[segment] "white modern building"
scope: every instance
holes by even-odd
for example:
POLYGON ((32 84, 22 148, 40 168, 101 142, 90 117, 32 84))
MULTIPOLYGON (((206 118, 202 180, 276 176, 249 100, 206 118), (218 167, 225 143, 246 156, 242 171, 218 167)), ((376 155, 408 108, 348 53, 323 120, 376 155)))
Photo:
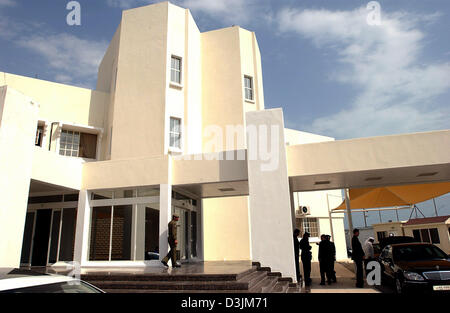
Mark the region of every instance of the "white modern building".
POLYGON ((97 88, 90 90, 0 72, 0 246, 0 267, 16 267, 20 265, 45 266, 77 261, 84 267, 122 267, 159 265, 158 260, 150 260, 157 251, 163 257, 167 252, 167 225, 174 211, 180 214, 178 247, 180 260, 187 262, 214 260, 253 260, 291 277, 295 277, 292 231, 296 226, 316 237, 323 233, 331 234, 337 246, 338 259, 346 258, 343 212, 331 215, 330 210, 341 204, 341 189, 373 186, 381 184, 425 183, 450 180, 450 130, 443 131, 337 141, 330 138, 285 128, 282 109, 265 109, 261 57, 255 34, 237 26, 201 33, 188 10, 165 2, 123 11, 122 19, 99 67, 97 88), (307 207, 306 214, 297 211, 301 207, 307 207), (382 177, 375 181, 370 177, 382 177))

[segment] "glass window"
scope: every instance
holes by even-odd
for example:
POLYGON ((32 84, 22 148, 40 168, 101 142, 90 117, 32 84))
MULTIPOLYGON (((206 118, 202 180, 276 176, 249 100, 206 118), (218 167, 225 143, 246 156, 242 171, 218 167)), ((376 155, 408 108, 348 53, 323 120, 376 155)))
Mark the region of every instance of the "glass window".
POLYGON ((75 131, 66 130, 62 130, 60 140, 60 155, 67 156, 78 157, 79 153, 80 139, 80 133, 75 131))
POLYGON ((429 234, 428 229, 422 229, 420 230, 421 234, 422 242, 430 243, 428 242, 430 242, 430 238, 429 234))
POLYGON ((67 208, 63 209, 61 233, 59 258, 58 261, 72 261, 74 257, 75 235, 76 227, 77 209, 73 208, 67 208))
POLYGON ((43 126, 38 126, 37 128, 35 142, 35 146, 43 147, 42 146, 43 138, 44 128, 43 126))
POLYGON ((413 230, 413 235, 414 239, 418 242, 421 242, 420 230, 416 229, 417 230, 413 230))
POLYGON ((89 260, 102 260, 109 261, 110 240, 111 218, 111 206, 105 207, 94 207, 92 211, 91 229, 90 236, 90 251, 89 260))
POLYGON ((253 78, 249 76, 244 76, 244 80, 245 98, 247 100, 254 100, 253 91, 253 78))
POLYGON ((431 228, 433 229, 429 229, 431 241, 434 245, 434 243, 439 244, 440 242, 440 240, 438 230, 437 228, 431 228))
POLYGON ((181 119, 172 117, 170 119, 170 141, 169 146, 173 148, 181 148, 181 119))
POLYGON ((377 237, 379 243, 382 239, 387 237, 387 232, 385 231, 379 231, 381 232, 377 232, 377 237))
POLYGON ((111 246, 111 260, 131 260, 131 245, 132 211, 132 205, 124 205, 122 206, 114 206, 113 213, 113 228, 111 246))
POLYGON ((174 82, 178 84, 181 84, 181 65, 182 65, 180 57, 172 56, 171 61, 171 82, 174 82))
POLYGON ((53 211, 53 216, 51 232, 50 245, 49 258, 48 263, 52 264, 57 262, 57 257, 59 238, 60 225, 61 215, 61 211, 53 211))
POLYGON ((316 218, 297 218, 296 221, 296 227, 299 228, 302 235, 306 232, 310 233, 311 238, 312 237, 319 237, 319 232, 318 219, 316 218))

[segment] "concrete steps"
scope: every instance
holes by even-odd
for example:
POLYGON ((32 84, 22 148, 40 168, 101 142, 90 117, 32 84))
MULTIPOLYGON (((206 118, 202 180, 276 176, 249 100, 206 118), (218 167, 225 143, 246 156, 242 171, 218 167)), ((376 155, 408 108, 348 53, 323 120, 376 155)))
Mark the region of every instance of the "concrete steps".
POLYGON ((238 274, 208 274, 198 273, 192 274, 186 273, 173 275, 165 274, 150 274, 106 273, 93 273, 82 275, 81 279, 86 281, 98 287, 106 292, 115 293, 164 293, 168 292, 179 293, 187 292, 192 293, 273 293, 300 292, 297 284, 293 284, 291 278, 282 277, 280 272, 271 272, 270 267, 262 267, 258 262, 252 263, 252 268, 238 274))

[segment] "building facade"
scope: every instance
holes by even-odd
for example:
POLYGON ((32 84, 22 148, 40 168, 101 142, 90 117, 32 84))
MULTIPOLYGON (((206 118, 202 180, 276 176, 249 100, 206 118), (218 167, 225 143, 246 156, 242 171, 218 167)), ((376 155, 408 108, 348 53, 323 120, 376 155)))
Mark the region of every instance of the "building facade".
POLYGON ((414 174, 432 167, 440 171, 432 180, 449 180, 449 152, 443 148, 450 137, 449 131, 402 135, 343 141, 285 128, 282 109, 265 110, 261 58, 255 34, 237 26, 201 33, 188 10, 163 2, 126 11, 99 67, 97 87, 91 90, 0 72, 0 239, 0 267, 57 265, 76 260, 82 267, 119 267, 160 265, 158 259, 167 253, 167 225, 174 212, 180 214, 178 255, 182 261, 211 260, 256 260, 288 277, 295 277, 292 230, 296 227, 312 233, 315 239, 322 233, 331 234, 336 244, 338 259, 346 258, 343 213, 331 215, 330 210, 341 203, 341 188, 371 185, 365 178, 384 172, 382 183, 427 182, 430 178, 414 174), (419 142, 426 153, 405 154, 419 142), (388 150, 387 161, 373 151, 388 150), (297 212, 302 206, 308 207, 307 213, 297 212))

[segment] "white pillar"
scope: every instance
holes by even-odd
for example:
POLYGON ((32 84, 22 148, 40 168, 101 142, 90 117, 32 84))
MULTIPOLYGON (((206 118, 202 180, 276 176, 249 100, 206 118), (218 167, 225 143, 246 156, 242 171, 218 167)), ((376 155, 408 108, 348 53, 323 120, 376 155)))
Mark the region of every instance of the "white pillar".
POLYGON ((351 245, 353 233, 353 224, 352 219, 350 202, 349 195, 349 190, 347 189, 345 189, 345 196, 346 210, 348 221, 350 243, 351 245))
POLYGON ((0 202, 0 267, 18 267, 20 263, 22 245, 30 183, 32 172, 34 147, 39 106, 29 98, 7 86, 2 86, 0 90, 0 202))
POLYGON ((159 239, 159 247, 160 261, 167 255, 168 251, 168 224, 172 218, 172 207, 171 203, 172 197, 172 186, 168 184, 160 184, 160 216, 159 239))
POLYGON ((141 261, 145 259, 145 238, 146 206, 142 204, 134 204, 132 214, 133 215, 132 220, 132 245, 134 248, 134 252, 132 258, 134 260, 141 261))
POLYGON ((90 237, 89 239, 91 220, 91 215, 92 209, 91 209, 89 200, 92 193, 86 190, 80 190, 79 194, 77 214, 76 232, 75 237, 74 261, 78 262, 81 267, 84 264, 89 261, 89 245, 90 237))
POLYGON ((290 200, 285 141, 284 136, 284 122, 281 108, 270 110, 246 112, 246 124, 248 129, 247 142, 249 199, 251 251, 253 261, 257 261, 275 271, 281 272, 286 277, 296 278, 294 256, 292 210, 290 200))

